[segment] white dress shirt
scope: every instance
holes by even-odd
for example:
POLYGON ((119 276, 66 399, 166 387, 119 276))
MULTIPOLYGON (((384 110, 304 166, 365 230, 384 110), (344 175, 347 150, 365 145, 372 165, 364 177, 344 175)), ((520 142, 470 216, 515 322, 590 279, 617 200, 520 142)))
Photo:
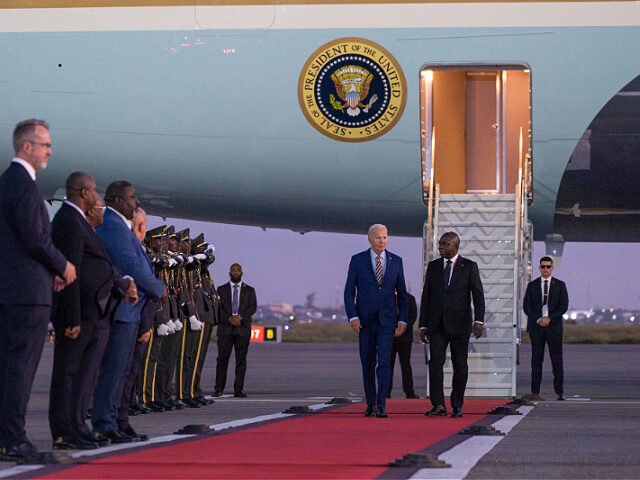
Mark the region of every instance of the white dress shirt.
POLYGON ((545 281, 548 281, 547 286, 548 286, 547 295, 547 303, 542 306, 542 317, 548 317, 549 314, 548 309, 548 301, 549 297, 548 295, 550 291, 551 285, 552 276, 548 277, 550 278, 545 279, 541 277, 541 294, 542 302, 544 302, 544 287, 545 281))

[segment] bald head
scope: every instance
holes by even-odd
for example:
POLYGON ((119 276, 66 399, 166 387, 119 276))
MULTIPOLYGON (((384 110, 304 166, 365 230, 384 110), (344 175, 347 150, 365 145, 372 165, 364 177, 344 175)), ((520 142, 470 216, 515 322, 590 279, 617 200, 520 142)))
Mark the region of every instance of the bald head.
POLYGON ((96 182, 88 173, 82 172, 75 172, 70 174, 66 181, 66 197, 68 201, 73 203, 79 207, 85 213, 94 206, 103 204, 97 192, 96 182))
POLYGON ((142 208, 138 207, 132 221, 133 223, 133 232, 140 242, 143 242, 146 234, 146 220, 147 216, 145 211, 142 208))

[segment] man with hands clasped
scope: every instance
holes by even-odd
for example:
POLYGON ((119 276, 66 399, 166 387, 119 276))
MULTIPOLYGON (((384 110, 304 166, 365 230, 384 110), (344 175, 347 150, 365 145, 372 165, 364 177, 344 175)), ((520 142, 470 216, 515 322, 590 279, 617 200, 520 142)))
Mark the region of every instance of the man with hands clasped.
POLYGON ((522 308, 527 316, 527 330, 530 336, 532 353, 531 364, 531 392, 530 399, 535 400, 541 400, 540 391, 545 344, 548 344, 554 379, 554 389, 558 400, 564 400, 563 376, 562 337, 563 336, 562 317, 567 310, 569 301, 565 283, 551 275, 553 271, 553 259, 547 255, 540 259, 539 269, 542 276, 528 283, 522 308))

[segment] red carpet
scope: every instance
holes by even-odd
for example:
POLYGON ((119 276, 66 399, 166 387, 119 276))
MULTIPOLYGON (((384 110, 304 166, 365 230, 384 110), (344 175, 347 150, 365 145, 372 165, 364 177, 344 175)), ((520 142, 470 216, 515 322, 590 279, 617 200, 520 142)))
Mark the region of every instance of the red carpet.
POLYGON ((407 453, 418 451, 453 434, 485 417, 490 409, 504 404, 506 400, 465 400, 464 418, 425 417, 426 400, 389 400, 387 404, 389 418, 364 418, 364 404, 351 405, 311 416, 294 418, 250 429, 127 454, 121 454, 64 470, 38 478, 77 479, 81 478, 148 479, 193 479, 216 478, 252 479, 303 479, 373 479, 388 469, 388 462, 407 453))

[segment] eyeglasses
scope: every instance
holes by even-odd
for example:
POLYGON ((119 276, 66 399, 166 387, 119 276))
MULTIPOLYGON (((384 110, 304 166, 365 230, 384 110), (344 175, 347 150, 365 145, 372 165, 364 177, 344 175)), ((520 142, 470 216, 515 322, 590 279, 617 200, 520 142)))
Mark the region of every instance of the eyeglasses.
POLYGON ((33 144, 35 144, 43 146, 47 149, 51 148, 51 143, 46 143, 29 140, 26 140, 29 142, 33 144))
POLYGON ((542 269, 549 269, 553 268, 553 265, 540 265, 539 267, 542 269))

